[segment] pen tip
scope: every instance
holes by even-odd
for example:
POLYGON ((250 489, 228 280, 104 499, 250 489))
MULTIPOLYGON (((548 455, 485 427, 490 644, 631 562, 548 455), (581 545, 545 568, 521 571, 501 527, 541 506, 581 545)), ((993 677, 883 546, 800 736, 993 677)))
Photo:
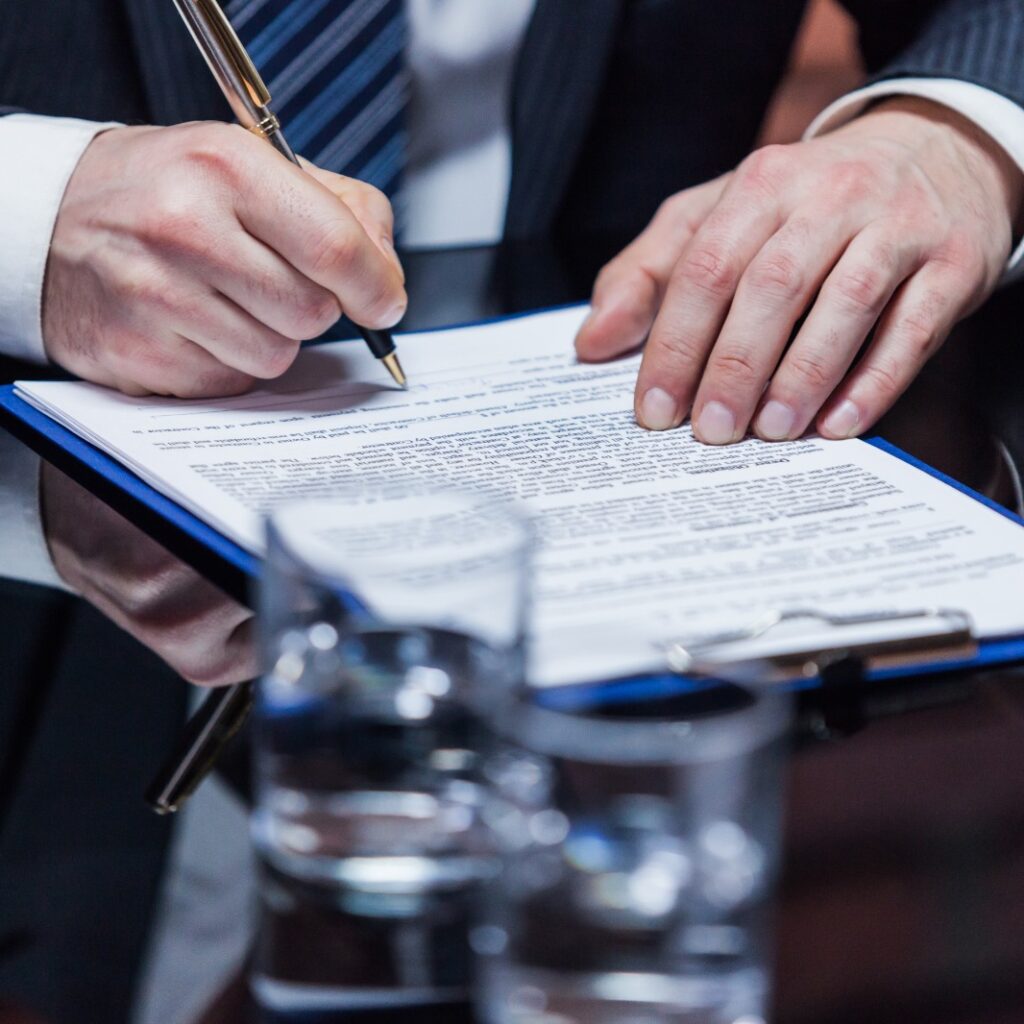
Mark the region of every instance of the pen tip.
POLYGON ((395 353, 393 352, 382 357, 381 360, 387 368, 395 382, 404 390, 408 390, 408 385, 407 378, 395 353))

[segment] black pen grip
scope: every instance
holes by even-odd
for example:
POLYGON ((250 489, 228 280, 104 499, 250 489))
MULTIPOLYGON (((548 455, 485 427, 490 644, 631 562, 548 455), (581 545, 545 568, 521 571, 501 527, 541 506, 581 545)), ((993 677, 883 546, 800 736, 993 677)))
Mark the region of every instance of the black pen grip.
POLYGON ((393 353, 397 349, 389 331, 377 330, 370 329, 357 325, 358 331, 375 357, 380 359, 393 353))

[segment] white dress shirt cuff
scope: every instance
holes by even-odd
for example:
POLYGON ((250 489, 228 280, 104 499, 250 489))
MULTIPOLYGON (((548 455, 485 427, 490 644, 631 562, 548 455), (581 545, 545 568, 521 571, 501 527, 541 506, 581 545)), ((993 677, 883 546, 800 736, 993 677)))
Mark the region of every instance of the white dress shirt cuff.
POLYGON ((31 449, 4 431, 0 431, 0 522, 4 523, 0 535, 0 576, 65 590, 69 589, 54 568, 42 527, 39 494, 40 459, 31 449))
MULTIPOLYGON (((964 81, 940 78, 899 78, 879 82, 841 97, 815 118, 805 134, 805 138, 812 138, 853 119, 872 101, 889 96, 910 95, 932 100, 954 110, 973 122, 1001 146, 1024 174, 1024 107, 989 89, 964 81)), ((1024 239, 1011 256, 1004 280, 1024 276, 1024 239)))
POLYGON ((25 114, 15 114, 0 118, 0 223, 3 227, 3 242, 0 246, 0 352, 23 359, 46 362, 41 325, 42 293, 49 247, 66 186, 85 149, 99 132, 117 125, 25 114))

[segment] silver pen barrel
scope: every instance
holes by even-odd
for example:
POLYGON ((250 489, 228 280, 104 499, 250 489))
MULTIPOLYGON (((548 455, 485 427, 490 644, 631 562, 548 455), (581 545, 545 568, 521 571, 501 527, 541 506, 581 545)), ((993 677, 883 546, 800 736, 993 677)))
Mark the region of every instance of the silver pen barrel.
POLYGON ((295 162, 295 157, 287 143, 281 145, 272 138, 280 133, 280 125, 269 108, 271 96, 259 73, 220 6, 215 0, 172 0, 231 107, 238 122, 245 128, 271 140, 280 151, 295 162))

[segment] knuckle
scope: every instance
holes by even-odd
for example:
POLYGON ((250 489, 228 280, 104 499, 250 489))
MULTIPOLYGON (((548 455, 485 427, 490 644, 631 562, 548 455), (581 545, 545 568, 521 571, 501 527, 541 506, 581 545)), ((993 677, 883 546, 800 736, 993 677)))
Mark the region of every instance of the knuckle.
POLYGON ((791 165, 790 147, 780 144, 771 144, 755 151, 742 162, 738 170, 739 179, 745 188, 767 193, 776 193, 788 175, 791 165))
POLYGON ((776 251, 757 260, 752 267, 750 273, 750 283, 756 291, 770 294, 788 301, 795 301, 804 293, 806 285, 806 277, 802 264, 792 253, 784 251, 776 251))
POLYGON ((649 227, 666 227, 673 236, 685 235, 695 230, 697 217, 692 198, 688 192, 679 192, 662 201, 658 207, 649 227))
POLYGON ((390 229, 393 224, 393 209, 390 201, 382 191, 369 183, 353 180, 351 187, 346 189, 342 195, 343 199, 350 208, 362 210, 374 221, 383 227, 390 229))
POLYGON ((117 287, 118 297, 126 309, 143 310, 150 314, 170 312, 174 305, 172 294, 162 276, 153 268, 142 263, 130 263, 121 269, 117 287))
POLYGON ((788 369, 797 386, 797 390, 819 392, 829 387, 832 383, 832 377, 827 364, 820 354, 795 352, 788 359, 788 369))
POLYGON ((364 200, 368 208, 375 210, 380 215, 385 216, 390 220, 391 210, 391 204, 385 193, 371 184, 362 181, 360 184, 364 200))
POLYGON ((897 247, 893 242, 886 240, 878 240, 872 245, 869 260, 870 265, 883 275, 890 280, 894 277, 900 267, 900 260, 897 247))
POLYGON ((237 184, 239 168, 239 146, 244 136, 235 127, 225 124, 206 123, 193 127, 188 145, 183 149, 183 158, 194 172, 219 179, 228 183, 237 184))
POLYGON ((845 310, 857 316, 878 315, 887 293, 887 273, 884 269, 874 265, 866 263, 847 269, 839 274, 834 286, 834 290, 845 310))
POLYGON ((654 353, 658 360, 679 368, 691 371, 703 365, 706 357, 706 351, 693 336, 681 330, 668 330, 663 327, 652 337, 648 349, 654 353))
POLYGON ((934 353, 940 345, 942 338, 941 330, 934 316, 928 312, 926 303, 923 307, 906 313, 899 321, 895 329, 903 349, 908 352, 912 361, 922 361, 934 353))
POLYGON ((863 371, 877 393, 886 401, 895 400, 903 390, 902 377, 899 366, 891 360, 875 360, 865 365, 863 371))
POLYGON ((726 352, 713 356, 708 368, 708 373, 717 377, 730 387, 743 388, 751 386, 759 382, 760 371, 750 352, 740 349, 733 349, 726 352))
POLYGON ((686 208, 685 197, 685 193, 678 192, 669 196, 660 202, 656 210, 653 220, 675 220, 682 212, 686 208))
POLYGON ((153 623, 156 618, 155 612, 161 605, 161 589, 162 575, 159 566, 137 567, 135 573, 122 578, 119 590, 119 602, 123 610, 129 614, 134 623, 144 627, 153 623))
POLYGON ((355 234, 347 223, 341 220, 333 220, 323 226, 318 237, 313 240, 311 248, 311 259, 314 272, 318 275, 331 275, 339 271, 343 272, 350 271, 356 263, 358 248, 355 241, 355 234))
POLYGON ((140 231, 143 240, 160 247, 171 246, 190 248, 204 235, 206 218, 202 208, 176 183, 164 187, 158 192, 148 214, 141 220, 140 231))
POLYGON ((131 369, 135 353, 142 345, 142 340, 134 331, 122 327, 107 331, 103 351, 105 357, 112 365, 113 369, 122 372, 127 369, 131 369))
POLYGON ((790 216, 785 225, 784 232, 780 237, 784 243, 784 247, 791 251, 798 251, 805 248, 820 236, 821 230, 820 218, 811 213, 798 212, 790 216))
POLYGON ((984 257, 980 245, 966 232, 956 232, 950 234, 937 249, 933 256, 933 260, 940 265, 958 272, 973 271, 984 264, 984 257))
POLYGON ((294 319, 296 330, 301 336, 292 340, 299 341, 318 336, 332 326, 341 317, 341 308, 337 299, 330 292, 319 296, 311 297, 299 302, 294 319))
POLYGON ((876 183, 877 171, 873 164, 864 160, 845 160, 835 164, 830 168, 827 178, 827 186, 831 197, 845 203, 853 203, 865 198, 873 191, 876 183))
POLYGON ((732 295, 738 282, 738 275, 734 266, 720 249, 711 245, 703 245, 684 256, 678 271, 679 275, 685 283, 717 297, 727 297, 732 295))
POLYGON ((125 377, 139 381, 151 393, 181 397, 193 397, 183 393, 188 389, 194 364, 189 357, 183 360, 180 354, 159 344, 154 344, 142 336, 125 334, 121 339, 119 347, 112 355, 115 365, 125 377))
POLYGON ((200 371, 190 378, 177 383, 170 393, 176 398, 205 398, 228 397, 242 394, 252 387, 254 380, 249 374, 222 366, 200 371))
POLYGON ((272 379, 278 377, 291 367, 300 349, 300 343, 274 334, 267 342, 255 359, 256 366, 254 371, 256 376, 267 379, 272 379))

